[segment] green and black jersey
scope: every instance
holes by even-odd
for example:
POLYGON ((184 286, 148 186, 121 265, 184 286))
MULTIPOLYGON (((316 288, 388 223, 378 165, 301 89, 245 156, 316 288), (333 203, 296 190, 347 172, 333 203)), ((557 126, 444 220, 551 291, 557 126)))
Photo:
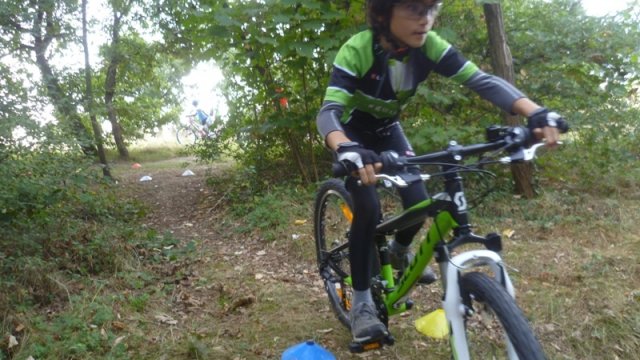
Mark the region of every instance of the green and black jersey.
POLYGON ((396 119, 404 106, 415 93, 419 84, 424 81, 431 72, 435 72, 467 86, 479 93, 482 97, 492 102, 504 110, 510 112, 513 102, 524 95, 504 80, 480 71, 476 65, 466 59, 453 47, 433 31, 429 31, 424 45, 420 48, 410 48, 393 53, 386 52, 375 40, 372 30, 366 30, 355 35, 342 46, 335 59, 333 72, 325 95, 323 107, 318 116, 317 122, 319 131, 323 138, 331 131, 341 130, 341 125, 355 120, 360 124, 371 124, 372 129, 396 119))

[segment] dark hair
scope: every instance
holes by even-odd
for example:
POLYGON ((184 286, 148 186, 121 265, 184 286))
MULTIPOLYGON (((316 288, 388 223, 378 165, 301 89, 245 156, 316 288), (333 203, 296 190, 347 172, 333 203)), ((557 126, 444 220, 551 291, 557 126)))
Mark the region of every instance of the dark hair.
POLYGON ((389 36, 389 29, 391 16, 394 5, 401 2, 403 0, 368 0, 366 7, 367 21, 370 27, 377 36, 381 35, 387 37, 389 36))
MULTIPOLYGON (((396 4, 403 3, 420 2, 420 0, 367 0, 366 5, 366 13, 367 21, 376 38, 380 38, 382 37, 389 41, 395 48, 397 45, 390 31, 390 25, 393 8, 396 4)), ((430 8, 437 13, 439 6, 442 2, 442 0, 434 0, 430 8)))

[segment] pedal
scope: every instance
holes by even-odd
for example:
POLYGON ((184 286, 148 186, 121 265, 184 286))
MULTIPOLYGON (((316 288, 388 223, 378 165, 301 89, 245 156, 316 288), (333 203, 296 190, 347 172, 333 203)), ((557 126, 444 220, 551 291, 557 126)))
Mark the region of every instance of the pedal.
POLYGON ((364 342, 350 342, 349 349, 351 353, 361 353, 382 348, 385 345, 393 345, 395 342, 395 338, 389 333, 381 338, 368 341, 364 342))
POLYGON ((408 299, 405 301, 406 309, 408 310, 412 309, 414 305, 414 301, 412 299, 408 299))

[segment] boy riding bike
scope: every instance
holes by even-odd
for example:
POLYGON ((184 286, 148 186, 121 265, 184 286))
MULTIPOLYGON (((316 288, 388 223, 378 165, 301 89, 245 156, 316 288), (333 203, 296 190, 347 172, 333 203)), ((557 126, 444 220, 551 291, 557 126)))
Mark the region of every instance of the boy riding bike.
MULTIPOLYGON (((322 106, 317 117, 318 130, 329 148, 336 152, 338 161, 350 161, 358 168, 357 175, 346 180, 346 185, 352 197, 354 214, 349 235, 349 248, 351 272, 354 292, 349 319, 354 342, 366 342, 387 335, 387 329, 377 316, 370 288, 371 270, 370 259, 374 250, 374 229, 380 218, 380 207, 375 188, 375 173, 381 169, 380 152, 391 149, 404 156, 415 156, 398 120, 401 109, 415 93, 417 87, 433 71, 466 86, 506 112, 527 117, 529 127, 550 146, 556 146, 559 134, 555 124, 561 117, 533 102, 512 85, 501 79, 483 72, 431 29, 442 2, 433 0, 367 0, 368 30, 356 34, 342 46, 335 58, 334 67, 322 106)), ((408 248, 422 224, 417 224, 406 230, 398 232, 389 246, 392 265, 398 270, 404 269, 413 257, 408 248)), ((426 190, 420 181, 400 190, 402 204, 405 209, 427 198, 426 190)), ((421 282, 430 283, 436 280, 436 276, 428 266, 422 275, 421 282)))
POLYGON ((200 108, 198 106, 199 104, 197 100, 194 100, 192 103, 195 109, 195 113, 188 116, 194 116, 200 123, 203 127, 203 128, 207 129, 213 122, 213 117, 209 115, 200 108))

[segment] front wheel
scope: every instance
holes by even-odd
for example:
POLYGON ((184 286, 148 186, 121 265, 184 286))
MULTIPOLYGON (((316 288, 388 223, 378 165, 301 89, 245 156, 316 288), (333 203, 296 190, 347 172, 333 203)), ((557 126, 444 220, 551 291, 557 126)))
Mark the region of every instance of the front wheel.
POLYGON ((195 143, 197 139, 197 135, 190 127, 186 126, 182 126, 177 129, 176 134, 176 138, 178 143, 184 145, 190 145, 195 143))
POLYGON ((477 272, 470 272, 463 275, 460 279, 460 287, 463 303, 468 312, 465 321, 466 335, 470 359, 505 359, 538 360, 545 359, 544 353, 527 320, 515 301, 499 283, 485 274, 477 272))
POLYGON ((351 308, 353 290, 351 281, 349 256, 348 235, 353 216, 352 209, 352 199, 343 182, 337 179, 330 179, 322 184, 317 194, 314 209, 314 230, 318 267, 333 310, 340 322, 349 328, 349 312, 351 308))

